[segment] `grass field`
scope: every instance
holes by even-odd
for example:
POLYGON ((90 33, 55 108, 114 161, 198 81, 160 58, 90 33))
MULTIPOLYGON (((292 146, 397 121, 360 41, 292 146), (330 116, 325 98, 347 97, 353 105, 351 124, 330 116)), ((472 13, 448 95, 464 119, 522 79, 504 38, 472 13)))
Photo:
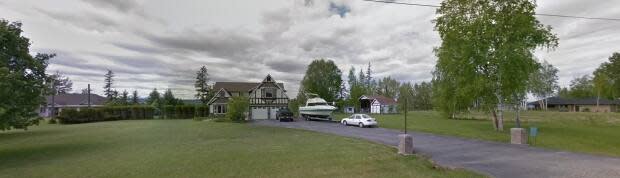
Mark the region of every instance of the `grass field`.
POLYGON ((200 122, 188 120, 149 120, 147 121, 120 121, 73 125, 49 125, 33 126, 28 131, 16 130, 0 133, 0 177, 175 177, 482 177, 479 175, 461 170, 449 170, 436 168, 428 161, 412 156, 406 157, 398 156, 393 148, 360 140, 311 132, 279 128, 262 127, 246 124, 218 123, 207 121, 200 122))
MULTIPOLYGON (((529 111, 521 114, 523 128, 535 127, 539 127, 539 134, 536 140, 535 146, 555 149, 589 153, 614 156, 620 156, 620 113, 579 113, 557 112, 543 112, 529 111)), ((489 115, 482 113, 473 113, 460 116, 461 120, 444 119, 438 112, 430 111, 418 111, 408 113, 408 129, 411 130, 463 137, 504 142, 509 142, 510 138, 509 129, 515 126, 514 117, 514 113, 506 113, 505 120, 505 131, 501 132, 494 131, 489 115)), ((404 125, 404 115, 375 115, 381 127, 397 129, 402 129, 404 125)), ((341 115, 336 118, 345 117, 341 115)))

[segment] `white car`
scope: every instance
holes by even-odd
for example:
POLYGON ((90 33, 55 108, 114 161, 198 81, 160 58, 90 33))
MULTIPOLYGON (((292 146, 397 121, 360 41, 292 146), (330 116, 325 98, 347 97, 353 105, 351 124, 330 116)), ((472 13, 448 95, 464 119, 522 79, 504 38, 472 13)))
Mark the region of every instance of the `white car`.
POLYGON ((356 125, 363 128, 363 127, 370 126, 368 127, 377 126, 377 121, 373 118, 365 114, 354 114, 349 117, 341 120, 341 124, 345 125, 356 125))

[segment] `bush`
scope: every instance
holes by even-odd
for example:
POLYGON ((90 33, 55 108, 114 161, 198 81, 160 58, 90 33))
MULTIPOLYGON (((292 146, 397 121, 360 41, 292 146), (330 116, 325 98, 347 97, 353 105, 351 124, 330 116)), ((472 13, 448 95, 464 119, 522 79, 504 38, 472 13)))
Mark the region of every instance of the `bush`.
POLYGON ((57 119, 52 118, 48 120, 48 124, 57 124, 57 119))
POLYGON ((228 104, 228 110, 226 114, 227 118, 235 122, 241 122, 245 121, 246 117, 246 114, 248 110, 249 105, 249 101, 248 98, 244 97, 233 97, 228 104))
POLYGON ((154 108, 149 106, 108 106, 110 107, 96 108, 83 108, 79 111, 75 109, 63 109, 61 113, 59 114, 58 119, 61 124, 75 124, 92 122, 109 121, 118 120, 141 119, 153 119, 154 108))

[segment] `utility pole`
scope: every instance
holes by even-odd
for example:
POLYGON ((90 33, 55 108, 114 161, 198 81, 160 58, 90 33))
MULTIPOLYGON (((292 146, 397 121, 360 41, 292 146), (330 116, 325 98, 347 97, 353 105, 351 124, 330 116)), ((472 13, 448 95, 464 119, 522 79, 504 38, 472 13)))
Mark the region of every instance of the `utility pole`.
POLYGON ((92 107, 91 106, 91 93, 90 84, 88 84, 87 93, 88 97, 87 95, 88 99, 88 108, 92 107))
POLYGON ((56 93, 55 80, 53 80, 51 81, 52 95, 52 102, 51 109, 52 119, 55 118, 56 114, 55 105, 55 97, 56 93))
POLYGON ((408 104, 408 99, 405 98, 405 108, 404 106, 405 110, 404 125, 404 134, 407 134, 407 120, 408 104))

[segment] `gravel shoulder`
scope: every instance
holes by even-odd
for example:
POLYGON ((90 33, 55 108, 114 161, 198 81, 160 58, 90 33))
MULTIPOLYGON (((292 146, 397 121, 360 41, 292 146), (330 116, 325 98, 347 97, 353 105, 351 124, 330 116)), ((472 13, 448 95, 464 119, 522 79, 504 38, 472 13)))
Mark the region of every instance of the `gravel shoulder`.
MULTIPOLYGON (((620 177, 620 158, 608 157, 560 151, 503 143, 436 135, 427 133, 408 131, 414 137, 414 149, 416 153, 428 157, 434 162, 442 166, 454 168, 462 168, 495 177, 510 178, 533 177, 620 177)), ((360 128, 352 126, 345 126, 332 122, 309 121, 281 122, 274 120, 258 120, 251 123, 256 125, 308 130, 313 131, 343 136, 363 139, 391 146, 398 146, 397 135, 403 132, 395 130, 380 128, 360 128)))

